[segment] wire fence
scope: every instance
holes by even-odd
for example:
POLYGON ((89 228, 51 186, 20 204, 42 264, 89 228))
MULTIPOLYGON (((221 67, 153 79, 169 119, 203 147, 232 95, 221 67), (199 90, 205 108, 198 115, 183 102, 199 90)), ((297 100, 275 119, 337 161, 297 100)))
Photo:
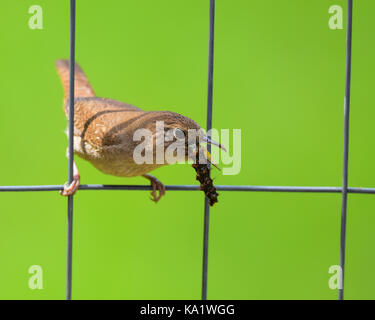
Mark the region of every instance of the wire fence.
MULTIPOLYGON (((343 163, 343 179, 341 187, 282 186, 223 185, 216 186, 218 191, 249 192, 278 192, 301 193, 342 193, 341 220, 340 247, 341 286, 338 296, 339 300, 344 300, 344 279, 347 211, 347 193, 364 194, 375 194, 375 188, 366 188, 348 187, 349 128, 350 95, 351 77, 352 28, 353 0, 347 0, 346 80, 345 89, 343 163)), ((74 129, 74 76, 75 46, 75 30, 76 0, 70 0, 70 50, 69 61, 70 65, 69 84, 69 131, 68 177, 69 183, 73 182, 73 171, 74 151, 73 147, 74 129)), ((214 50, 214 34, 215 0, 209 0, 209 44, 208 77, 207 116, 207 130, 212 128, 213 82, 214 50)), ((72 261, 73 239, 73 202, 74 196, 68 196, 67 243, 66 299, 70 300, 72 296, 72 261)), ((210 212, 209 202, 205 196, 204 207, 203 257, 202 282, 202 300, 207 300, 208 266, 208 247, 210 212)), ((33 185, 29 186, 0 186, 0 192, 38 192, 63 190, 64 185, 33 185)), ((79 190, 120 190, 137 191, 152 190, 150 185, 109 185, 91 184, 89 185, 80 185, 79 190)), ((166 191, 199 191, 201 186, 193 185, 166 185, 166 191)), ((208 144, 208 152, 211 146, 208 144)))

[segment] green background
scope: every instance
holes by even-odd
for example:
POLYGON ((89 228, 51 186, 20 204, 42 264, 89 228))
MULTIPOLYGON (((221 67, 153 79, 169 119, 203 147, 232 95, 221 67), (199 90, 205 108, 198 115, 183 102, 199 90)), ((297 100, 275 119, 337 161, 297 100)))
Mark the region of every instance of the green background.
MULTIPOLYGON (((213 172, 216 184, 324 186, 340 186, 342 181, 343 109, 345 77, 345 22, 343 30, 331 30, 328 26, 330 5, 342 5, 346 20, 346 0, 277 1, 217 0, 216 7, 213 127, 242 129, 242 170, 237 176, 223 176, 217 171, 213 172)), ((203 214, 203 194, 199 192, 169 192, 157 205, 150 201, 148 191, 79 191, 75 197, 74 212, 73 299, 200 299, 201 289, 203 214)), ((116 1, 77 0, 76 58, 86 72, 97 94, 133 104, 148 110, 171 110, 193 118, 204 127, 206 120, 208 29, 208 0, 174 1, 170 0, 116 1)), ((208 286, 208 299, 337 299, 337 291, 328 288, 329 267, 339 263, 341 194, 234 193, 220 192, 219 203, 211 210, 208 286)), ((63 132, 67 123, 62 110, 62 88, 54 67, 55 59, 69 57, 69 1, 26 0, 18 1, 4 0, 1 7, 0 52, 1 185, 27 185, 62 184, 67 180, 66 137, 63 132), (43 30, 30 30, 28 8, 36 4, 43 7, 43 30)), ((54 192, 0 193, 1 222, 0 227, 0 299, 65 299, 67 199, 54 192), (43 269, 43 290, 31 290, 28 286, 28 267, 39 264, 43 269)), ((375 178, 373 140, 373 122, 375 111, 372 97, 375 68, 374 21, 375 3, 371 0, 359 0, 354 2, 352 96, 350 132, 349 186, 374 187, 375 178)), ((375 239, 373 234, 375 202, 374 196, 349 194, 348 205, 347 262, 345 297, 349 299, 374 299, 375 239)), ((146 179, 107 177, 82 159, 76 159, 84 184, 146 184, 146 179)), ((153 173, 166 184, 195 184, 195 172, 188 164, 160 168, 153 173)))

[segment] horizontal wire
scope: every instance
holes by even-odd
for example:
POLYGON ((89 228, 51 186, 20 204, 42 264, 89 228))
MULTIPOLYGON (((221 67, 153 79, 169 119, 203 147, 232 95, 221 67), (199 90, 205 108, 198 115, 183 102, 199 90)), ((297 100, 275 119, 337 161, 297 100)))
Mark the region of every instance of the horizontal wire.
MULTIPOLYGON (((281 192, 304 193, 342 193, 342 187, 320 187, 298 186, 262 186, 240 185, 218 185, 214 187, 219 191, 241 191, 264 192, 281 192)), ((79 190, 124 190, 143 191, 152 190, 151 185, 111 185, 90 184, 86 185, 80 185, 79 190)), ((28 186, 0 186, 0 192, 18 192, 41 191, 59 191, 63 189, 65 185, 32 185, 28 186)), ((196 185, 166 185, 166 190, 173 191, 200 191, 200 186, 196 185)), ((365 194, 375 194, 375 188, 367 188, 353 187, 348 189, 348 193, 365 194)))

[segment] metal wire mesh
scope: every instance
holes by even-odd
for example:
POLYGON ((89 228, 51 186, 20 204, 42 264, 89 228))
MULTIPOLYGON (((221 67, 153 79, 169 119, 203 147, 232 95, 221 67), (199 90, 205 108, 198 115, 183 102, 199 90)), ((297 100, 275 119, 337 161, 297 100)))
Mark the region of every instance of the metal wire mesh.
MULTIPOLYGON (((68 151, 69 149, 68 158, 68 177, 69 185, 73 180, 74 152, 74 83, 75 61, 75 0, 70 0, 70 44, 69 67, 70 68, 69 75, 69 123, 68 132, 69 142, 68 151)), ((71 300, 72 284, 72 261, 73 239, 73 195, 68 195, 68 206, 67 229, 67 268, 66 291, 66 299, 71 300)))
POLYGON ((352 14, 353 0, 348 0, 347 13, 347 28, 346 61, 346 74, 345 95, 344 118, 344 135, 343 158, 343 172, 342 195, 342 205, 341 226, 340 249, 341 285, 342 286, 339 290, 339 300, 343 300, 344 296, 344 291, 343 287, 344 281, 345 259, 346 228, 347 212, 348 167, 349 145, 349 122, 350 100, 351 78, 351 62, 352 40, 352 14))
MULTIPOLYGON (((210 0, 209 17, 209 48, 208 71, 208 82, 207 105, 207 132, 212 129, 212 116, 213 94, 213 77, 214 55, 214 28, 215 6, 215 0, 210 0)), ((208 252, 209 230, 210 208, 209 204, 209 200, 205 196, 204 205, 204 223, 203 246, 203 259, 202 282, 202 300, 207 300, 207 284, 208 262, 208 252)), ((211 152, 211 145, 209 143, 207 147, 208 152, 211 152)), ((209 168, 209 176, 210 174, 210 166, 209 168)))
MULTIPOLYGON (((345 256, 346 229, 347 207, 347 193, 364 194, 375 194, 375 188, 366 188, 348 187, 349 123, 351 72, 352 30, 352 22, 353 0, 348 0, 347 19, 346 73, 345 100, 344 129, 343 166, 343 180, 342 187, 321 187, 299 186, 262 186, 240 185, 219 185, 215 187, 220 191, 249 192, 279 192, 302 193, 342 193, 341 233, 340 238, 340 256, 341 278, 342 287, 339 291, 339 300, 344 299, 344 278, 345 256)), ((75 50, 75 0, 70 0, 70 47, 69 104, 69 116, 68 179, 70 184, 73 180, 73 170, 74 156, 73 141, 74 119, 74 72, 75 50)), ((209 14, 209 57, 208 80, 207 117, 207 130, 212 128, 213 71, 215 0, 209 0, 210 5, 209 14)), ((66 299, 70 301, 72 293, 72 260, 73 238, 72 234, 73 226, 73 196, 68 196, 67 261, 66 299)), ((209 205, 205 197, 204 210, 203 260, 202 283, 202 300, 207 299, 208 250, 209 218, 209 205)), ((32 185, 30 186, 0 186, 0 192, 34 192, 57 191, 63 190, 64 185, 32 185)), ((136 191, 151 190, 151 185, 109 185, 91 184, 89 185, 80 185, 79 190, 131 190, 136 191)), ((199 191, 201 187, 194 185, 166 185, 166 191, 199 191)))

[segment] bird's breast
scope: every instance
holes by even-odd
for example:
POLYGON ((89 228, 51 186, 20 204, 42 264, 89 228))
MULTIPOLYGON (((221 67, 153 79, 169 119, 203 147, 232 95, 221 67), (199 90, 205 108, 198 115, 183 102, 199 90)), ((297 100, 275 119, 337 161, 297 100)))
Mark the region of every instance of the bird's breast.
POLYGON ((127 150, 127 144, 122 145, 102 146, 93 145, 83 139, 79 136, 74 136, 74 151, 78 156, 90 162, 99 170, 106 174, 123 177, 130 177, 143 175, 163 165, 160 164, 136 164, 133 158, 133 150, 127 150))

